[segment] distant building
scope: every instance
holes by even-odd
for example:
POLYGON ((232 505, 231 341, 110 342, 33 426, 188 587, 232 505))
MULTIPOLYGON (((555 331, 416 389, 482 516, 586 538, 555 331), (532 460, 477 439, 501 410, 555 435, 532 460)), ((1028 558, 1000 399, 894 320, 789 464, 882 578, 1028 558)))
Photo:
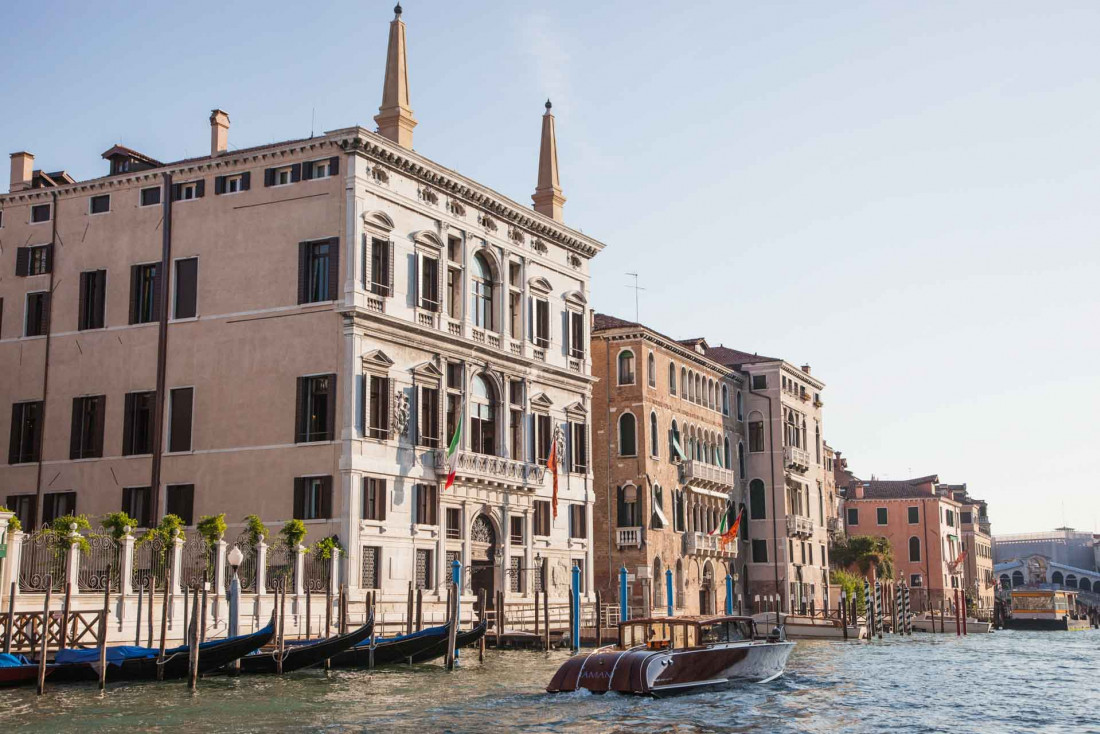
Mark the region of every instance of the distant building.
POLYGON ((1099 567, 1097 559, 1097 540, 1100 536, 1063 526, 1052 531, 1032 533, 996 535, 993 539, 993 557, 996 564, 1006 563, 1010 561, 1035 555, 1042 556, 1053 562, 1076 568, 1093 570, 1099 567))
POLYGON ((940 485, 939 490, 947 493, 962 505, 960 510, 963 550, 965 554, 962 585, 980 609, 993 609, 996 585, 995 583, 991 531, 987 503, 983 500, 974 499, 969 496, 965 484, 959 485, 940 485))

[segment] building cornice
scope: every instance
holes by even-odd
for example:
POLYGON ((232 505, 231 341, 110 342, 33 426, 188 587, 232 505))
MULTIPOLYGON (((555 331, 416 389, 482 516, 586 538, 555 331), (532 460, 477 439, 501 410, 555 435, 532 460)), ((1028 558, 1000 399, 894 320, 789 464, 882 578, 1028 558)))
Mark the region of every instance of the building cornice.
POLYGON ((645 327, 635 326, 601 330, 593 333, 593 337, 610 342, 637 340, 645 341, 666 350, 674 353, 681 358, 716 372, 720 375, 730 378, 739 385, 743 385, 744 379, 741 373, 736 370, 709 359, 680 344, 660 335, 645 327))

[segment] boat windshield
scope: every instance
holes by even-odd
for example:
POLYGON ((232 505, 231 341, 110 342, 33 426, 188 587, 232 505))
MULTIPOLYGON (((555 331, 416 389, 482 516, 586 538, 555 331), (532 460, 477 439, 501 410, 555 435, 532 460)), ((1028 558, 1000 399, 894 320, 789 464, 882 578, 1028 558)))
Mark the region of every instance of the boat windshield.
POLYGON ((701 626, 701 644, 711 644, 751 640, 753 635, 750 622, 744 621, 725 621, 701 626))

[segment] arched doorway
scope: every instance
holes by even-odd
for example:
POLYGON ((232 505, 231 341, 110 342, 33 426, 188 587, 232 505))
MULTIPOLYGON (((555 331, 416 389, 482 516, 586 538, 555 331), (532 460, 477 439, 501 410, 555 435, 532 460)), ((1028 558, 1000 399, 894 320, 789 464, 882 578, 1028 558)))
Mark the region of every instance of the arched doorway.
POLYGON ((714 571, 713 566, 710 561, 706 561, 703 568, 699 594, 699 606, 700 614, 714 614, 714 571))
POLYGON ((487 604, 489 608, 494 608, 495 602, 495 562, 497 541, 495 530, 490 519, 483 514, 479 514, 474 520, 471 529, 471 569, 470 574, 472 591, 476 596, 483 590, 486 595, 487 604))

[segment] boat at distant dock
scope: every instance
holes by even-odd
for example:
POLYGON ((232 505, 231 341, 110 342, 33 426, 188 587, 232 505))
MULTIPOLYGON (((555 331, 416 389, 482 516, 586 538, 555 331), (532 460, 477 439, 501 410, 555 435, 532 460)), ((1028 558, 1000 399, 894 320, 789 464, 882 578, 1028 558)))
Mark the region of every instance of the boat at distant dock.
MULTIPOLYGON (((816 616, 780 613, 780 623, 788 639, 845 639, 845 631, 840 620, 816 616)), ((770 623, 775 624, 776 612, 763 612, 752 616, 758 626, 765 627, 770 623)), ((865 625, 857 625, 849 624, 847 639, 859 639, 867 636, 867 629, 865 625)))
POLYGON ((1076 609, 1076 592, 1067 590, 1034 588, 1023 587, 1010 590, 1011 607, 1006 613, 1004 625, 1007 629, 1024 630, 1078 631, 1090 629, 1090 622, 1086 615, 1078 615, 1076 609))

